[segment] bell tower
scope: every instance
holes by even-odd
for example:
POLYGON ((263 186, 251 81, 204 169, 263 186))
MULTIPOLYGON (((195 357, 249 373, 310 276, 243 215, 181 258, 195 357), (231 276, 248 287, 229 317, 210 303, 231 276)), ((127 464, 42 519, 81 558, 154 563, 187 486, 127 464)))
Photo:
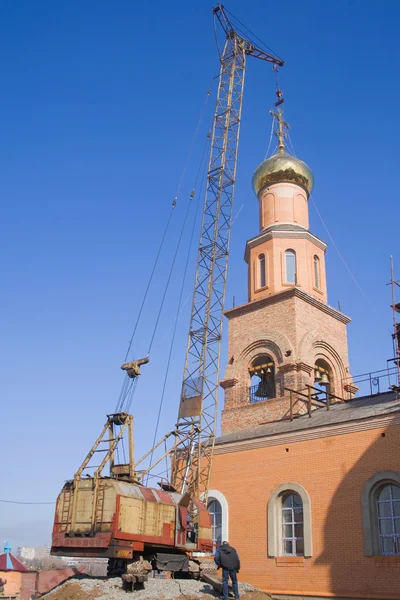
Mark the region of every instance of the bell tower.
MULTIPOLYGON (((229 321, 228 350, 229 361, 221 385, 225 391, 225 404, 222 416, 222 432, 227 433, 287 417, 289 413, 289 389, 305 392, 310 385, 329 391, 339 400, 350 400, 356 390, 349 382, 348 348, 346 327, 350 318, 328 305, 325 266, 325 253, 327 244, 309 231, 308 202, 313 186, 313 174, 304 162, 285 152, 285 138, 289 125, 284 121, 282 110, 270 112, 275 122, 275 133, 278 139, 278 152, 260 164, 253 175, 253 188, 259 203, 259 233, 246 242, 245 257, 248 268, 248 302, 224 312, 229 321)), ((304 412, 304 404, 297 403, 294 411, 304 412)))

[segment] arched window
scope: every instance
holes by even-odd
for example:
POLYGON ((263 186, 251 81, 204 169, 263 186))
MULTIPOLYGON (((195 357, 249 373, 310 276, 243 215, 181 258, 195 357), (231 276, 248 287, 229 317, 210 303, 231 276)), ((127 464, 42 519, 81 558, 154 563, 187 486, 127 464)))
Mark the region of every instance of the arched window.
POLYGON ((256 402, 270 399, 276 397, 275 370, 274 360, 268 355, 262 353, 253 360, 249 369, 250 379, 250 388, 249 390, 250 402, 256 402))
POLYGON ((213 549, 214 550, 225 540, 229 540, 229 536, 228 525, 229 521, 228 508, 228 504, 224 495, 220 491, 213 489, 209 489, 207 508, 211 517, 213 549))
POLYGON ((276 488, 272 494, 268 503, 268 557, 285 556, 299 556, 312 557, 312 542, 311 505, 309 497, 306 491, 301 485, 294 482, 287 482, 276 488))
POLYGON ((304 555, 304 532, 303 509, 302 501, 298 493, 289 493, 282 496, 282 506, 281 510, 282 518, 282 531, 281 535, 282 545, 282 555, 291 555, 300 556, 304 555))
POLYGON ((296 254, 294 250, 289 249, 285 253, 285 267, 286 283, 292 284, 296 284, 297 278, 296 258, 296 254))
POLYGON ((393 484, 387 484, 381 488, 377 496, 377 513, 380 551, 382 555, 400 555, 400 487, 393 484))
POLYGON ((266 286, 266 259, 264 254, 260 254, 258 257, 258 287, 261 288, 266 286))
POLYGON ((213 551, 221 544, 222 540, 222 509, 221 505, 219 501, 215 499, 211 499, 208 503, 207 509, 209 513, 211 518, 212 528, 212 535, 213 551))
POLYGON ((315 255, 313 260, 314 262, 314 287, 318 289, 320 289, 320 262, 319 257, 315 255))
POLYGON ((400 473, 395 471, 385 471, 374 474, 367 482, 363 490, 361 499, 364 540, 364 551, 367 556, 380 555, 400 555, 400 473))

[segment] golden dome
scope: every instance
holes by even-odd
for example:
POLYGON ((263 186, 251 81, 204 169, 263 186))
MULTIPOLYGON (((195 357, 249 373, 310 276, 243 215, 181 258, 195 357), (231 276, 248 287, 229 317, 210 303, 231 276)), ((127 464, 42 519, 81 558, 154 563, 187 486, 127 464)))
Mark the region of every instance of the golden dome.
POLYGON ((295 183, 304 189, 309 197, 313 187, 314 179, 311 171, 307 165, 302 161, 283 151, 276 154, 267 159, 257 167, 254 173, 252 182, 254 191, 257 196, 262 189, 267 186, 278 183, 283 182, 295 183))

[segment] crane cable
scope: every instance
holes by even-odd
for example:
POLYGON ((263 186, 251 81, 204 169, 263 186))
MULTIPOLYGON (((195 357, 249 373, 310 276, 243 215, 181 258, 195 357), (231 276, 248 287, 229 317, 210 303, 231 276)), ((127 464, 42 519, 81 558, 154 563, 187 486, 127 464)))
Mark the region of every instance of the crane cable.
MULTIPOLYGON (((236 17, 225 7, 224 6, 224 10, 247 31, 250 36, 252 36, 274 56, 283 62, 283 59, 274 51, 269 47, 255 34, 243 23, 236 17)), ((236 25, 237 30, 241 33, 246 37, 247 35, 245 32, 241 31, 241 29, 236 25)))
MULTIPOLYGON (((132 335, 130 339, 124 361, 127 362, 130 353, 132 349, 134 339, 148 295, 159 260, 164 243, 170 224, 173 212, 177 202, 194 146, 201 124, 203 120, 208 101, 211 93, 211 85, 207 90, 206 98, 201 109, 200 115, 191 141, 179 182, 177 188, 176 194, 173 200, 170 212, 155 259, 146 288, 134 327, 132 335)), ((121 412, 125 401, 128 396, 132 398, 135 386, 132 388, 132 382, 127 375, 123 381, 115 412, 121 412)))
POLYGON ((187 221, 192 204, 192 202, 194 195, 194 190, 192 190, 187 208, 175 250, 175 251, 168 276, 159 308, 155 324, 149 346, 148 351, 148 355, 150 354, 154 341, 166 297, 174 268, 175 264, 178 254, 183 235, 185 230, 187 221))
POLYGON ((20 501, 8 500, 0 499, 0 503, 10 504, 21 505, 54 505, 57 503, 55 502, 38 502, 20 501))
POLYGON ((160 244, 154 263, 148 282, 142 302, 136 322, 128 347, 124 362, 128 359, 129 354, 133 344, 133 340, 140 320, 154 274, 161 252, 169 226, 179 195, 184 179, 188 165, 202 120, 203 120, 204 114, 209 97, 211 93, 211 87, 207 91, 207 95, 201 111, 197 125, 194 133, 192 139, 177 188, 176 194, 172 203, 171 209, 163 235, 160 244))
MULTIPOLYGON (((172 203, 170 212, 162 237, 158 250, 147 285, 145 291, 139 311, 129 343, 127 351, 125 356, 124 363, 126 362, 130 353, 135 335, 139 324, 153 278, 159 259, 169 227, 174 209, 176 205, 176 196, 172 203)), ((128 377, 125 377, 122 385, 115 412, 121 412, 124 400, 128 391, 130 381, 128 377)))
MULTIPOLYGON (((210 137, 208 133, 207 139, 197 173, 194 185, 194 189, 196 189, 202 167, 203 167, 203 174, 201 180, 201 184, 198 196, 197 202, 191 233, 188 251, 182 279, 180 293, 175 316, 173 330, 169 352, 165 373, 156 424, 153 440, 153 449, 150 456, 149 463, 149 467, 151 466, 157 437, 159 424, 162 411, 166 388, 169 374, 169 370, 175 339, 179 315, 181 310, 183 294, 187 275, 190 256, 192 248, 196 225, 205 179, 207 163, 204 160, 209 143, 210 137)), ((146 477, 148 482, 149 473, 146 477)))
MULTIPOLYGON (((188 219, 192 205, 192 201, 194 196, 194 188, 191 193, 184 219, 182 224, 180 234, 176 246, 175 251, 161 300, 155 324, 147 353, 149 355, 151 351, 155 338, 165 301, 176 262, 188 219)), ((210 134, 208 133, 206 142, 195 182, 197 182, 201 166, 204 160, 205 152, 208 146, 210 134)), ((131 402, 133 398, 134 389, 127 405, 127 412, 129 412, 131 402)))
MULTIPOLYGON (((311 193, 310 199, 319 218, 331 242, 344 266, 352 279, 354 283, 375 314, 379 317, 379 312, 369 298, 359 283, 354 274, 350 268, 335 242, 328 228, 319 211, 317 206, 313 195, 311 193)), ((293 144, 288 131, 288 138, 290 142, 292 148, 293 154, 296 158, 296 156, 293 144)))
POLYGON ((177 197, 175 197, 172 203, 170 212, 163 234, 153 266, 147 285, 135 324, 134 328, 128 347, 125 357, 124 362, 128 359, 129 354, 133 344, 133 340, 138 326, 147 297, 149 290, 158 262, 161 252, 169 227, 174 209, 177 203, 177 197))
POLYGON ((268 157, 268 156, 270 149, 273 137, 274 123, 274 119, 271 119, 271 129, 269 142, 266 154, 264 159, 265 161, 268 157))
POLYGON ((214 12, 213 26, 214 24, 214 37, 216 45, 219 58, 220 62, 221 60, 221 53, 218 42, 218 39, 216 25, 216 20, 217 18, 214 12))

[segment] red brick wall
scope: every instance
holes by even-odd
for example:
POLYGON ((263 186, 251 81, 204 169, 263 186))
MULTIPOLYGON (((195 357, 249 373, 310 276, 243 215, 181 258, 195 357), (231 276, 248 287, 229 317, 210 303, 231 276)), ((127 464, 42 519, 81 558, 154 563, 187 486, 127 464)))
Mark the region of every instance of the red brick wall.
POLYGON ((50 590, 59 585, 64 581, 75 575, 80 572, 78 569, 66 568, 68 569, 58 569, 43 571, 39 571, 38 584, 38 592, 42 594, 50 590))
POLYGON ((5 593, 10 595, 15 594, 19 592, 21 588, 21 572, 15 571, 0 571, 0 577, 8 582, 5 585, 5 593))
POLYGON ((328 363, 331 370, 332 391, 341 398, 349 399, 349 395, 342 389, 342 379, 349 375, 346 322, 347 318, 317 302, 296 289, 293 289, 256 303, 249 303, 226 312, 229 322, 228 345, 228 355, 229 361, 221 384, 225 389, 225 403, 222 418, 222 432, 225 433, 256 426, 263 422, 272 421, 281 418, 289 412, 288 396, 283 388, 288 387, 298 390, 314 382, 313 368, 316 360, 321 359, 328 363), (249 405, 249 389, 250 383, 249 368, 253 360, 260 354, 269 354, 275 363, 277 400, 249 405), (281 400, 286 393, 286 401, 281 400))
POLYGON ((325 256, 323 250, 311 240, 302 238, 289 238, 273 237, 265 242, 261 237, 259 245, 252 247, 249 253, 249 283, 248 296, 250 302, 286 289, 291 286, 286 283, 286 276, 285 253, 290 248, 296 252, 297 276, 297 282, 299 287, 322 302, 327 303, 327 294, 325 274, 325 256), (257 279, 258 257, 262 252, 266 257, 266 287, 260 288, 257 279), (319 290, 314 287, 314 255, 319 257, 320 265, 320 279, 319 290))
POLYGON ((30 572, 28 573, 21 573, 21 585, 20 600, 30 600, 33 595, 34 597, 36 590, 37 572, 30 572))
POLYGON ((364 555, 361 509, 361 494, 367 480, 379 471, 400 469, 400 425, 394 425, 385 429, 374 429, 289 444, 221 454, 221 447, 217 446, 212 468, 211 487, 223 493, 229 506, 229 540, 239 551, 243 563, 239 578, 271 593, 390 599, 400 600, 400 557, 368 557, 364 555), (306 489, 311 501, 313 542, 313 557, 305 559, 267 558, 267 504, 272 493, 279 485, 290 481, 300 484, 306 489))

